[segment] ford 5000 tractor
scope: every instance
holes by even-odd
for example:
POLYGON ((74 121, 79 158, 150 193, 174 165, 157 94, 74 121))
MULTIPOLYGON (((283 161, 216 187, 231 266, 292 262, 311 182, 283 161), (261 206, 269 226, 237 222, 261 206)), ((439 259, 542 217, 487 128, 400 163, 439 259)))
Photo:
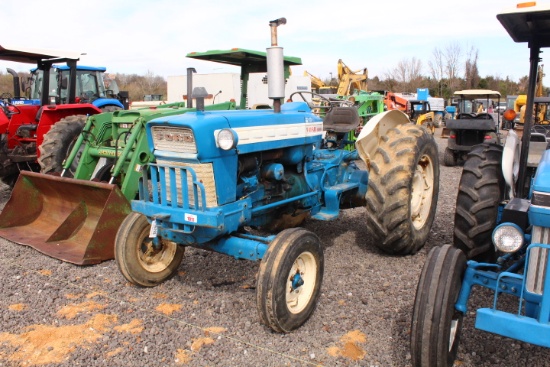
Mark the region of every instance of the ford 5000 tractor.
POLYGON ((289 332, 303 324, 313 312, 319 296, 324 269, 324 260, 321 242, 315 234, 298 226, 309 216, 321 220, 337 219, 341 208, 367 206, 366 220, 375 243, 390 254, 410 254, 416 252, 425 242, 434 218, 439 186, 438 148, 432 136, 424 127, 416 126, 401 111, 390 111, 373 117, 362 130, 355 144, 357 150, 346 150, 348 133, 360 125, 356 107, 341 107, 328 100, 324 106, 308 105, 304 92, 293 93, 288 103, 284 103, 283 51, 277 44, 277 28, 287 21, 283 18, 270 22, 272 46, 267 49, 268 86, 274 109, 221 111, 205 111, 200 97, 207 92, 195 87, 194 96, 197 100, 197 111, 175 116, 153 119, 145 125, 149 145, 156 162, 143 170, 139 198, 131 203, 133 211, 121 224, 115 240, 115 258, 122 274, 129 282, 146 287, 155 286, 172 276, 181 264, 186 246, 215 251, 241 259, 261 261, 257 279, 257 308, 262 322, 277 332, 289 332), (321 117, 312 112, 312 108, 324 110, 321 117), (368 169, 360 169, 361 159, 368 169))

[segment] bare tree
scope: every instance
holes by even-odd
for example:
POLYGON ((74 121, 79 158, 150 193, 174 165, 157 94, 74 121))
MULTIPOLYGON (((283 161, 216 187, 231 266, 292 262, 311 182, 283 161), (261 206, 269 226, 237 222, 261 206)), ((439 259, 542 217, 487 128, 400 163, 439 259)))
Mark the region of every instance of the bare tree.
POLYGON ((148 70, 146 74, 140 79, 139 84, 141 86, 143 94, 161 94, 157 92, 160 90, 166 89, 166 81, 160 76, 155 75, 152 71, 148 70))
POLYGON ((422 61, 413 57, 410 59, 404 59, 398 62, 397 67, 393 71, 392 75, 400 85, 403 91, 409 92, 413 92, 420 86, 422 78, 422 61))
POLYGON ((432 52, 432 60, 428 61, 428 64, 432 78, 437 82, 437 93, 439 96, 443 96, 443 89, 442 80, 444 77, 445 66, 444 59, 444 55, 440 48, 436 47, 432 52))
POLYGON ((446 75, 449 80, 449 87, 452 91, 456 90, 459 82, 460 63, 460 59, 462 55, 462 50, 460 44, 456 42, 452 42, 446 46, 444 55, 445 61, 445 71, 446 75))
POLYGON ((477 66, 478 54, 478 50, 472 46, 469 51, 466 58, 465 65, 465 73, 464 77, 466 86, 466 88, 471 89, 477 88, 479 84, 480 80, 479 72, 477 66))

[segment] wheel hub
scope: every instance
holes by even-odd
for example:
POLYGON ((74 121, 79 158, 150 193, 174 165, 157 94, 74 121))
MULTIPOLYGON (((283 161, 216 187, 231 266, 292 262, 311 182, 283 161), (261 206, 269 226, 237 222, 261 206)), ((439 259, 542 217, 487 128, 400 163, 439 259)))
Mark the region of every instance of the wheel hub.
POLYGON ((425 154, 419 161, 416 168, 412 182, 411 201, 411 219, 415 228, 420 229, 424 226, 428 218, 430 211, 434 186, 434 170, 433 163, 429 157, 425 154))
POLYGON ((296 259, 289 273, 287 284, 286 301, 289 312, 296 314, 301 312, 308 304, 314 292, 316 281, 317 265, 314 257, 311 252, 302 252, 296 259))
POLYGON ((155 244, 153 240, 147 237, 142 243, 138 251, 138 259, 141 266, 149 272, 156 273, 163 271, 170 265, 176 254, 177 247, 178 245, 173 242, 164 240, 160 240, 158 244, 155 244))

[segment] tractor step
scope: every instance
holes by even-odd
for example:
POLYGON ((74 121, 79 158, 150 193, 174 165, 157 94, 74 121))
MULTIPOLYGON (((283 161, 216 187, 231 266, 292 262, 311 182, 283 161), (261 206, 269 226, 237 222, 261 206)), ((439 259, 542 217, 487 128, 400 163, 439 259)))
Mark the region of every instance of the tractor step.
POLYGON ((340 209, 340 199, 343 192, 349 191, 353 189, 358 188, 360 183, 355 181, 349 181, 332 186, 326 187, 324 191, 324 205, 319 212, 313 215, 312 217, 319 220, 333 220, 338 218, 340 209))

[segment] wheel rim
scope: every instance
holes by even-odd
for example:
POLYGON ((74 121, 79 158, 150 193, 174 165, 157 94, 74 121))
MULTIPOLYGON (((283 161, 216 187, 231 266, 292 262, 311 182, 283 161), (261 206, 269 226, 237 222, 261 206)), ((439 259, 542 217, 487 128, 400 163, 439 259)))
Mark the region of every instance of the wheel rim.
POLYGON ((432 161, 428 155, 424 155, 419 161, 415 170, 412 184, 411 205, 411 219, 413 224, 416 229, 420 229, 424 226, 428 219, 430 212, 434 187, 434 167, 432 161))
POLYGON ((317 279, 317 263, 314 256, 311 252, 303 252, 297 257, 292 266, 287 279, 286 290, 286 303, 289 311, 294 314, 297 314, 304 310, 310 302, 313 295, 317 279))
POLYGON ((458 332, 460 327, 459 322, 460 324, 460 320, 457 318, 453 318, 451 322, 451 324, 449 336, 449 347, 448 351, 450 352, 453 348, 457 339, 458 332))
POLYGON ((145 235, 144 235, 140 245, 137 249, 137 257, 140 265, 147 271, 151 273, 158 273, 164 271, 172 262, 176 254, 178 244, 173 242, 159 239, 160 245, 158 249, 154 248, 152 239, 145 235))

